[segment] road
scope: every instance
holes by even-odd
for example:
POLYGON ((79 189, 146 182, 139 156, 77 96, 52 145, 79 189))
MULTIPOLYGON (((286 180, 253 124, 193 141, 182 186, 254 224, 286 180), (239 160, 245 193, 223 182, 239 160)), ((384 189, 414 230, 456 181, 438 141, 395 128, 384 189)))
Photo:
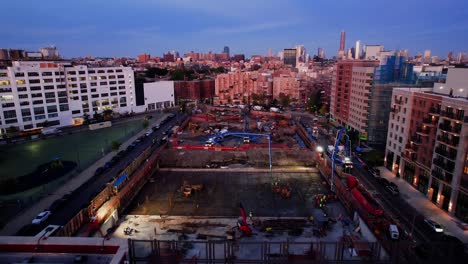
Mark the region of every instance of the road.
MULTIPOLYGON (((396 197, 386 190, 384 186, 377 181, 376 178, 369 174, 365 168, 358 168, 356 165, 353 170, 352 174, 358 178, 360 182, 369 192, 373 193, 376 198, 380 203, 385 211, 390 213, 393 217, 403 225, 407 234, 411 235, 416 242, 430 242, 439 240, 440 236, 429 229, 423 221, 424 217, 414 208, 398 195, 396 197)), ((329 145, 334 145, 334 142, 331 142, 327 136, 320 134, 317 140, 318 144, 325 148, 329 145)))
POLYGON ((49 218, 44 225, 36 226, 30 226, 30 228, 23 229, 18 232, 18 235, 34 235, 41 230, 44 226, 51 225, 64 225, 79 212, 79 210, 89 205, 89 203, 105 186, 109 182, 119 175, 119 173, 141 154, 141 152, 153 143, 153 139, 157 141, 158 139, 162 138, 162 133, 174 125, 178 122, 183 120, 184 116, 179 115, 162 125, 161 127, 148 137, 146 137, 132 150, 125 155, 111 168, 107 170, 102 174, 92 178, 86 182, 73 192, 68 201, 65 202, 63 206, 55 211, 49 218))

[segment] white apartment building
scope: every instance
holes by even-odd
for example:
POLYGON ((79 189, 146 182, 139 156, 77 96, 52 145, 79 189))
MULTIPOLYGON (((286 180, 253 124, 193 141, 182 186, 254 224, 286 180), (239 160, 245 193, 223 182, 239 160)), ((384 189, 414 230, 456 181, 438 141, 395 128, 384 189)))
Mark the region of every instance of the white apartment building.
POLYGON ((25 61, 15 61, 12 66, 5 69, 0 69, 0 135, 5 133, 7 128, 14 127, 23 130, 41 127, 45 120, 51 126, 66 126, 81 122, 85 112, 92 117, 94 112, 101 112, 108 109, 121 113, 134 111, 134 77, 133 70, 128 67, 89 68, 83 65, 73 66, 67 62, 25 61))

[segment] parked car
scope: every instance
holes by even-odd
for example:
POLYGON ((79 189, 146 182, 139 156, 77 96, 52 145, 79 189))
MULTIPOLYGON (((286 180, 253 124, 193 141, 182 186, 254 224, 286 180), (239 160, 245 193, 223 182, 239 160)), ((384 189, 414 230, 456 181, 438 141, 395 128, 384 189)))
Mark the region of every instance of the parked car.
POLYGON ((437 233, 443 233, 444 231, 441 225, 434 221, 429 219, 425 219, 424 221, 429 227, 432 230, 437 233))
POLYGON ((161 127, 159 126, 161 125, 157 124, 151 128, 153 129, 151 130, 155 131, 161 127))
POLYGON ((110 160, 109 162, 106 162, 104 166, 104 169, 108 169, 112 167, 113 167, 114 163, 113 164, 110 160))
POLYGON ((146 135, 147 137, 151 135, 154 131, 151 129, 149 130, 145 133, 145 137, 146 135))
POLYGON ((32 224, 38 225, 45 222, 51 214, 51 211, 46 210, 40 213, 32 220, 32 224))
POLYGON ((127 152, 132 150, 136 147, 136 143, 133 143, 129 145, 126 150, 127 152))

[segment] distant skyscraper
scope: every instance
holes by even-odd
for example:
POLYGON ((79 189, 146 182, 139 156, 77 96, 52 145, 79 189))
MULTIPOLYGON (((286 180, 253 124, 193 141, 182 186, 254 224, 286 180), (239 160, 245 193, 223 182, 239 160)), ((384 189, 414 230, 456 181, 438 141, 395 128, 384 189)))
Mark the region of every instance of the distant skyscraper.
POLYGON ((349 59, 353 59, 353 53, 352 48, 348 48, 347 53, 347 58, 349 59))
POLYGON ((297 65, 301 62, 305 62, 306 52, 306 50, 304 46, 302 45, 297 45, 295 46, 296 52, 296 65, 297 65))
POLYGON ((340 37, 340 46, 338 54, 339 57, 341 57, 345 55, 345 31, 342 31, 340 37))
POLYGON ((453 53, 454 52, 450 51, 447 56, 446 59, 446 61, 450 61, 449 62, 454 60, 453 53))
POLYGON ((284 49, 283 54, 283 61, 284 65, 290 65, 294 67, 296 67, 296 62, 297 56, 296 58, 297 52, 297 50, 295 49, 284 49))
POLYGON ((424 54, 424 58, 430 58, 431 56, 431 51, 429 50, 425 50, 424 54))
POLYGON ((271 58, 272 56, 273 58, 272 49, 270 48, 269 47, 267 56, 271 58))
POLYGON ((174 50, 170 51, 169 53, 173 55, 174 59, 175 60, 180 57, 178 52, 174 50))
POLYGON ((228 54, 229 57, 230 51, 230 50, 228 46, 224 46, 223 50, 223 54, 224 53, 228 54))
POLYGON ((357 42, 356 40, 355 52, 355 56, 353 57, 357 60, 360 59, 361 55, 361 49, 362 51, 361 42, 359 39, 357 42))
POLYGON ((318 48, 317 55, 319 58, 324 59, 325 57, 324 49, 322 48, 318 48))

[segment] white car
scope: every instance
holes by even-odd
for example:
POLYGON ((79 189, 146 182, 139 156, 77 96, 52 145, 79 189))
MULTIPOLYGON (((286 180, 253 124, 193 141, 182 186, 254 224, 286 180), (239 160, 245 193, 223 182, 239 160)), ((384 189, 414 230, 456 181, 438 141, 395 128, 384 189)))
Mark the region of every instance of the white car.
POLYGON ((438 233, 440 233, 444 232, 444 231, 441 225, 434 221, 427 219, 425 219, 424 222, 434 231, 438 233))
POLYGON ((46 221, 51 214, 51 212, 46 210, 40 213, 32 220, 32 224, 38 225, 46 221))
POLYGON ((154 131, 151 129, 149 130, 145 133, 145 137, 146 135, 147 137, 151 135, 154 131))

